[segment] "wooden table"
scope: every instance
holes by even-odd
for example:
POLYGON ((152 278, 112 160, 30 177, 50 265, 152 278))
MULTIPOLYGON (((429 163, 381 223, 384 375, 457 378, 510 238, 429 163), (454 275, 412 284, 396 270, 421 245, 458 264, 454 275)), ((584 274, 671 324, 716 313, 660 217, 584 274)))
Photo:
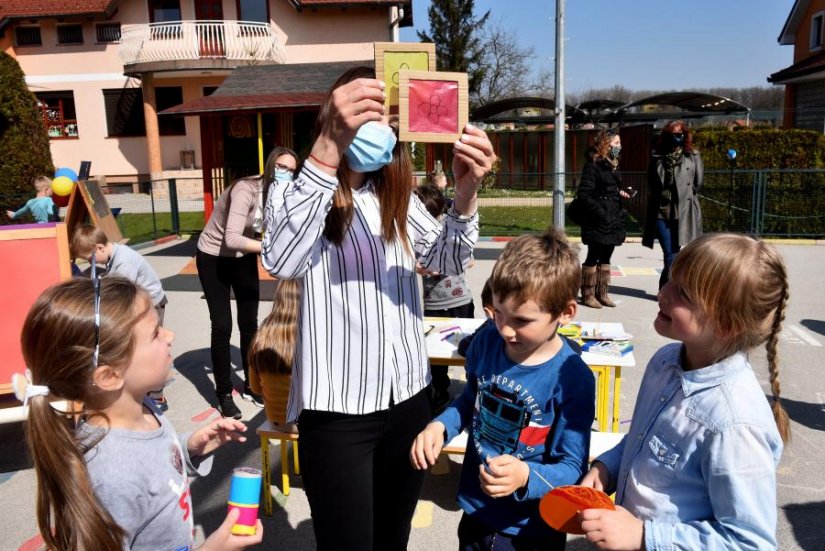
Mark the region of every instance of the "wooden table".
MULTIPOLYGON (((605 432, 609 427, 612 432, 618 432, 620 420, 620 398, 622 367, 635 367, 635 358, 632 351, 620 357, 615 357, 584 352, 581 357, 596 376, 596 417, 600 431, 605 432), (611 371, 613 384, 612 393, 612 412, 611 409, 611 371)), ((457 353, 457 345, 461 338, 474 332, 486 320, 478 318, 434 318, 426 317, 424 321, 428 357, 431 363, 437 365, 465 365, 465 358, 457 353)), ((622 323, 599 323, 582 321, 582 329, 589 332, 624 333, 622 323)))

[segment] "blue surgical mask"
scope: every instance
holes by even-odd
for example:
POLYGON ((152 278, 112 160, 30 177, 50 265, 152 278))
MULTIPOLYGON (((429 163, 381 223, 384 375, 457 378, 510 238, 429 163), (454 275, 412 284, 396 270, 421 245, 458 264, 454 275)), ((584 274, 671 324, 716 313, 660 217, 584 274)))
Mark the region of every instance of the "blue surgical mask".
POLYGON ((392 153, 397 141, 396 137, 391 127, 374 121, 369 121, 360 127, 352 143, 345 153, 350 169, 356 172, 363 173, 377 171, 392 161, 392 153))
POLYGON ((611 158, 616 159, 618 158, 621 152, 622 148, 621 146, 611 146, 609 150, 609 154, 611 158))
POLYGON ((277 183, 291 183, 294 179, 293 175, 293 171, 282 169, 276 168, 274 174, 274 181, 277 183))

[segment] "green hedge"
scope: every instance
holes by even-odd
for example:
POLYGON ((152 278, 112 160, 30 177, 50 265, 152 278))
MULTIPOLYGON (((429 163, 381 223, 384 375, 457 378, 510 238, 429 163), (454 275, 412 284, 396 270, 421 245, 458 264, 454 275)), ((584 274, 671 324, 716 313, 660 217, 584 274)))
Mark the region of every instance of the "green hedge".
MULTIPOLYGON (((34 197, 35 193, 32 186, 33 179, 40 175, 53 176, 54 168, 50 153, 48 136, 39 111, 36 106, 36 98, 26 87, 24 74, 16 60, 5 53, 0 53, 0 198, 8 209, 19 208, 21 199, 34 197)), ((2 220, 6 220, 3 213, 2 220)))
POLYGON ((735 167, 739 169, 779 169, 794 168, 798 169, 815 168, 825 168, 825 136, 821 133, 807 130, 762 128, 731 130, 715 128, 700 128, 694 131, 694 143, 701 153, 706 170, 730 168, 726 152, 731 148, 737 151, 735 167))

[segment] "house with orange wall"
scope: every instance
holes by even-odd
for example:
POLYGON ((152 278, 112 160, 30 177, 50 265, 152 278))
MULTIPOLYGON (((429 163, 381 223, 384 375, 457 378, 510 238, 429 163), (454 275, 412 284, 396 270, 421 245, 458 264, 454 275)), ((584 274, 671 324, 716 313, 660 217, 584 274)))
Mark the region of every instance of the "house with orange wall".
POLYGON ((796 0, 778 38, 779 45, 794 45, 793 64, 772 74, 767 80, 771 83, 785 86, 785 110, 783 120, 783 127, 815 130, 825 132, 825 0, 796 0))
MULTIPOLYGON (((106 181, 132 181, 202 175, 204 146, 216 138, 222 147, 232 144, 232 132, 246 137, 249 124, 225 119, 216 128, 202 129, 199 115, 158 116, 159 112, 209 96, 238 67, 287 66, 373 59, 373 42, 397 41, 399 26, 411 25, 411 0, 6 0, 0 6, 0 46, 20 63, 28 86, 37 98, 51 141, 51 150, 55 166, 79 167, 81 160, 92 160, 92 176, 106 181)), ((320 101, 317 94, 299 105, 283 105, 277 116, 252 121, 252 133, 267 137, 266 149, 276 145, 294 146, 295 136, 307 134, 301 113, 317 111, 320 101)), ((257 161, 254 167, 238 168, 234 174, 257 171, 257 161)), ((210 169, 219 168, 223 159, 213 159, 210 169)), ((331 82, 314 83, 327 88, 331 82)))

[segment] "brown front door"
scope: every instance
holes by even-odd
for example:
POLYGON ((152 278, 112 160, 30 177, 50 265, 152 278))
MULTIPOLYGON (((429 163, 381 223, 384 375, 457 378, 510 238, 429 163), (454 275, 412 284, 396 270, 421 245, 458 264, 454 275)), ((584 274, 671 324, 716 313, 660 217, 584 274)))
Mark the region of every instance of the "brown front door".
POLYGON ((200 57, 224 57, 225 53, 224 43, 225 35, 225 30, 222 24, 223 19, 222 4, 222 0, 195 0, 195 15, 196 19, 199 23, 200 51, 200 57))

